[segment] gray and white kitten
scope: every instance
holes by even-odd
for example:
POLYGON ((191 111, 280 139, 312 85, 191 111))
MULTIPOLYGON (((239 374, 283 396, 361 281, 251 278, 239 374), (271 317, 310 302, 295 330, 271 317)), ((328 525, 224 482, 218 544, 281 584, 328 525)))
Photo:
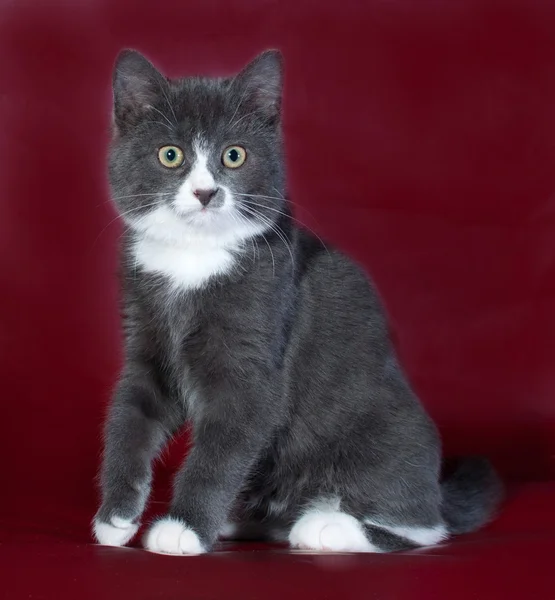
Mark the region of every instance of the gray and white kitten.
POLYGON ((153 462, 176 431, 190 422, 194 446, 176 477, 173 499, 168 514, 151 525, 144 539, 147 550, 173 554, 207 553, 219 538, 255 535, 287 540, 292 547, 320 551, 383 552, 437 544, 450 534, 476 530, 492 516, 500 497, 500 485, 488 462, 476 458, 463 461, 440 483, 440 444, 436 429, 407 384, 392 351, 383 311, 374 288, 362 270, 341 253, 328 249, 293 222, 287 202, 281 128, 282 61, 279 52, 264 52, 235 77, 220 79, 194 78, 168 80, 137 52, 125 51, 118 58, 114 75, 114 132, 109 168, 113 199, 126 227, 122 255, 126 359, 106 423, 104 460, 101 472, 102 503, 94 521, 94 535, 101 544, 124 545, 135 536, 150 492, 153 462))

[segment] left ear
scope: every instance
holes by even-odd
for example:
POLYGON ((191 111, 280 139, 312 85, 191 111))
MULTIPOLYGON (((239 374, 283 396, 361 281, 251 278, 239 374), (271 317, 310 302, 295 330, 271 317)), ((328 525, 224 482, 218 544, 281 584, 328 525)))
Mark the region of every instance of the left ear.
POLYGON ((150 106, 154 104, 160 93, 161 86, 167 84, 167 79, 143 56, 134 50, 124 50, 119 55, 116 61, 113 76, 114 116, 115 124, 120 131, 137 124, 150 106))
POLYGON ((280 52, 276 50, 270 50, 261 54, 246 66, 233 80, 233 86, 242 89, 242 103, 248 104, 272 121, 279 120, 281 110, 283 58, 280 52))

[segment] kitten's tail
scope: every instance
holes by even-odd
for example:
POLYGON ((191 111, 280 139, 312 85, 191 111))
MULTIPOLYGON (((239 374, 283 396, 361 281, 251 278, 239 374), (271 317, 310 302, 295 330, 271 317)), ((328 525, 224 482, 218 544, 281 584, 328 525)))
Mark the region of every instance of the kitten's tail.
POLYGON ((453 470, 448 474, 442 482, 443 499, 442 504, 442 514, 449 532, 453 534, 469 533, 480 528, 493 518, 504 495, 504 490, 500 479, 490 462, 485 458, 471 457, 457 460, 453 470))

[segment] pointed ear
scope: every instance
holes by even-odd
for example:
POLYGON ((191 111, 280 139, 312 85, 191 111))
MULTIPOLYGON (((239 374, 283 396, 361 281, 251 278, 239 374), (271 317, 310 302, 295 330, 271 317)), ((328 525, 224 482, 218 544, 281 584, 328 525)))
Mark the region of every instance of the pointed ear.
POLYGON ((114 118, 115 125, 120 130, 136 124, 143 114, 155 101, 160 93, 161 85, 167 85, 167 79, 144 57, 138 52, 131 50, 124 50, 119 55, 116 61, 113 76, 114 118))
POLYGON ((233 85, 242 90, 243 102, 249 105, 272 121, 279 120, 281 111, 283 58, 278 50, 270 50, 261 54, 245 67, 233 80, 233 85))

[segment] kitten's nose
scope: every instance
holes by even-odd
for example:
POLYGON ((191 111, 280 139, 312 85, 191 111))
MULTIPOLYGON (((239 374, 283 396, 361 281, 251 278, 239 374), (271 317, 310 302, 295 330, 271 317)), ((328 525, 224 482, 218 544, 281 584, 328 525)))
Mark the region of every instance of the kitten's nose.
POLYGON ((215 188, 211 189, 197 189, 192 192, 198 199, 204 208, 209 204, 212 198, 214 197, 218 190, 219 189, 215 188))

